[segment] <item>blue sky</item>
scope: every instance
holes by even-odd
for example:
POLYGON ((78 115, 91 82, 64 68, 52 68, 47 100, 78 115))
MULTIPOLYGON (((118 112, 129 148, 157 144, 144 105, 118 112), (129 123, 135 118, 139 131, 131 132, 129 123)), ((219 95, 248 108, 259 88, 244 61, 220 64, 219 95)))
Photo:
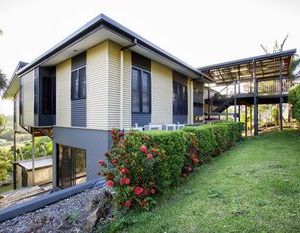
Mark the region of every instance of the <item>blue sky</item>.
MULTIPOLYGON (((290 34, 284 49, 297 48, 300 52, 300 32, 299 28, 300 16, 300 0, 212 0, 158 1, 154 0, 146 1, 84 0, 86 1, 68 0, 0 0, 0 28, 5 32, 0 38, 0 68, 10 78, 19 60, 27 62, 31 61, 100 13, 103 13, 146 38, 179 58, 196 67, 262 54, 261 43, 271 48, 275 40, 282 41, 287 34, 290 34)), ((12 114, 12 103, 7 101, 0 101, 0 112, 7 114, 12 114)))

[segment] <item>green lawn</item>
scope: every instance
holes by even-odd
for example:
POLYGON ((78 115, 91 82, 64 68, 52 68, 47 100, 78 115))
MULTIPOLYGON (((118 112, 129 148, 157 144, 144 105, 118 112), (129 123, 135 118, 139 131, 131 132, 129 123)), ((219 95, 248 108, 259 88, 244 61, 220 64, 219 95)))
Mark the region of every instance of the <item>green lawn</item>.
POLYGON ((292 232, 300 232, 300 134, 295 131, 285 131, 283 132, 275 132, 244 140, 236 147, 216 158, 209 164, 199 167, 195 173, 183 184, 175 189, 168 191, 160 201, 156 208, 149 212, 139 213, 128 215, 121 220, 117 220, 124 232, 150 233, 167 232, 292 232))

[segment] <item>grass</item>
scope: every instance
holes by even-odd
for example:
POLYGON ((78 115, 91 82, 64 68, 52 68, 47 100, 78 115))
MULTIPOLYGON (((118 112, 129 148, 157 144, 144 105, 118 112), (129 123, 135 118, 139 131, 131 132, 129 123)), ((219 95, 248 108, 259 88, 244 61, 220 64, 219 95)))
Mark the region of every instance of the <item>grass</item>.
POLYGON ((295 131, 285 131, 283 132, 272 132, 255 138, 245 139, 236 147, 216 158, 211 163, 199 167, 195 173, 180 186, 167 191, 153 210, 149 212, 130 214, 122 218, 117 219, 114 224, 116 231, 139 233, 178 232, 182 233, 187 232, 300 232, 300 133, 295 131))

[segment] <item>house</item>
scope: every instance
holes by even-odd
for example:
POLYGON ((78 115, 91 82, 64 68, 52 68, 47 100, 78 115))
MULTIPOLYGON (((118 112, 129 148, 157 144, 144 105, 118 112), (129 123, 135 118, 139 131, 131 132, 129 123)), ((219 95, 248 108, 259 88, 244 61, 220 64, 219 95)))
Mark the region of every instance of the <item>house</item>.
POLYGON ((194 119, 200 123, 203 119, 203 99, 204 83, 212 82, 209 76, 187 64, 106 16, 101 14, 33 61, 17 69, 13 76, 9 86, 4 94, 4 98, 15 100, 15 131, 24 130, 30 132, 33 136, 46 135, 53 139, 53 186, 65 188, 78 184, 85 180, 92 180, 96 178, 99 168, 97 161, 104 158, 104 154, 109 150, 111 143, 110 130, 114 128, 129 129, 136 126, 140 127, 151 124, 194 124, 194 119))
POLYGON ((206 119, 210 120, 214 116, 220 116, 230 106, 234 106, 234 120, 240 120, 240 106, 245 105, 246 127, 247 132, 247 122, 254 126, 254 134, 258 135, 258 104, 279 104, 281 128, 282 128, 282 104, 287 101, 287 92, 290 86, 289 78, 292 59, 297 50, 282 51, 278 53, 247 58, 199 68, 194 68, 108 17, 101 14, 30 63, 20 63, 16 69, 9 86, 4 94, 4 98, 15 100, 15 132, 26 130, 34 136, 45 135, 51 137, 53 142, 53 186, 65 188, 95 179, 99 170, 97 161, 104 158, 104 154, 110 149, 111 141, 110 129, 117 128, 127 130, 137 126, 138 128, 151 125, 190 124, 202 122, 206 119), (247 118, 248 107, 251 112, 247 118), (211 86, 222 88, 217 90, 211 86))

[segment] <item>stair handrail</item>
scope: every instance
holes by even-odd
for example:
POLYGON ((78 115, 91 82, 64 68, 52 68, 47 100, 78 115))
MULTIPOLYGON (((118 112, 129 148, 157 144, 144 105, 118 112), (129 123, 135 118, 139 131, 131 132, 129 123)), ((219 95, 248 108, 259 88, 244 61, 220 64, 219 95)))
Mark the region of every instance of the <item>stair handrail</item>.
MULTIPOLYGON (((221 93, 231 85, 237 81, 235 80, 232 82, 231 82, 224 87, 221 91, 216 91, 216 93, 214 94, 212 99, 217 99, 217 96, 222 96, 222 94, 221 93)), ((234 94, 231 94, 233 95, 230 95, 231 98, 234 94)))

